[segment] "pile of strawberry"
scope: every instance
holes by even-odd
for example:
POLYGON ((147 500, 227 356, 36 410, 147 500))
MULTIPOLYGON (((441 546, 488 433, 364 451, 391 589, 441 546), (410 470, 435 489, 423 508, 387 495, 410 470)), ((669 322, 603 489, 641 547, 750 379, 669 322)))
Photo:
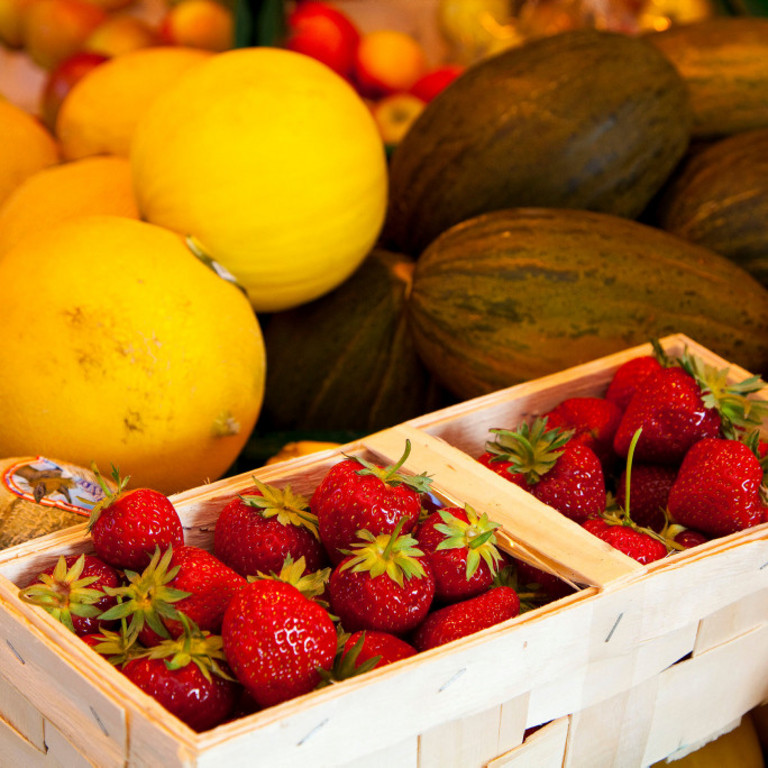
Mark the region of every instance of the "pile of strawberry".
POLYGON ((411 449, 408 443, 398 464, 383 467, 360 458, 346 457, 329 470, 310 498, 254 480, 254 486, 224 506, 216 523, 212 551, 186 544, 179 515, 169 499, 150 489, 127 490, 115 471, 116 493, 110 491, 89 522, 93 553, 64 557, 19 591, 21 598, 50 612, 186 724, 199 731, 451 641, 514 617, 522 610, 563 594, 557 579, 528 594, 516 589, 518 579, 528 582, 536 577, 498 549, 494 523, 470 507, 443 506, 430 491, 430 477, 400 471, 411 449))
POLYGON ((572 397, 515 429, 494 429, 479 461, 642 564, 666 557, 670 553, 768 521, 764 482, 766 445, 759 435, 768 404, 750 396, 767 386, 756 376, 728 385, 728 369, 716 369, 685 351, 679 358, 671 359, 655 340, 652 354, 631 359, 617 369, 603 397, 572 397))

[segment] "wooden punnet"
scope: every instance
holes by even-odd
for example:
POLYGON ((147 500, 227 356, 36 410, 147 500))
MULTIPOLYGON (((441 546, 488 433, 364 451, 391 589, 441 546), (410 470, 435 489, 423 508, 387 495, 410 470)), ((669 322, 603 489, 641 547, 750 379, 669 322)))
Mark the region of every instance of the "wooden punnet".
MULTIPOLYGON (((252 484, 252 477, 310 494, 329 467, 349 453, 388 463, 400 457, 406 437, 413 445, 405 469, 430 474, 436 494, 451 502, 468 503, 502 524, 501 540, 505 549, 582 587, 571 595, 475 635, 196 735, 49 615, 18 600, 18 588, 62 555, 91 550, 83 525, 0 552, 0 753, 2 766, 132 767, 323 768, 327 767, 470 768, 592 766, 630 768, 685 753, 738 724, 742 715, 768 697, 768 526, 761 525, 642 567, 475 461, 492 427, 509 427, 571 395, 602 394, 615 369, 628 358, 651 352, 645 345, 424 416, 341 447, 263 468, 173 496, 190 544, 210 547, 217 515, 225 503, 252 484), (543 725, 525 740, 525 729, 543 725)), ((662 345, 673 355, 687 347, 704 360, 725 368, 727 362, 680 335, 665 338, 662 345)), ((731 366, 733 380, 746 379, 747 372, 731 366)))

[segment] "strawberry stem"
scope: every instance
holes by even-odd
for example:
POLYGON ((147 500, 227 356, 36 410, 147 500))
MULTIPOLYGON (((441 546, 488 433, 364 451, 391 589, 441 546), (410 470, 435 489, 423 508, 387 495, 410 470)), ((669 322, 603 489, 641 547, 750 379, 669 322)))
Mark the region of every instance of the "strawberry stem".
POLYGON ((631 524, 630 503, 631 473, 635 449, 640 436, 642 432, 642 426, 636 430, 633 436, 628 450, 625 477, 625 491, 624 514, 624 524, 631 524))
POLYGON ((385 548, 382 557, 387 560, 391 555, 392 549, 406 521, 407 517, 402 516, 398 522, 389 539, 385 548))

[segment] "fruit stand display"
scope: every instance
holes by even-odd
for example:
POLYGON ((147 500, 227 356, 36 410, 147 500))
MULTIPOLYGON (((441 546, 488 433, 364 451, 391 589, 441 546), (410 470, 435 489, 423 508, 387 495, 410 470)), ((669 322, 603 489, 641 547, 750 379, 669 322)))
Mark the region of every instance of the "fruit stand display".
MULTIPOLYGON (((5 640, 0 655, 4 700, 3 752, 15 754, 27 765, 46 765, 46 748, 68 764, 79 765, 252 765, 254 749, 266 763, 335 765, 390 764, 393 758, 403 765, 647 765, 671 755, 680 756, 732 727, 765 697, 765 524, 740 529, 644 563, 603 540, 479 461, 493 428, 518 424, 526 416, 549 412, 570 395, 603 397, 621 365, 653 354, 649 344, 428 414, 345 445, 227 479, 170 497, 181 521, 185 546, 216 551, 214 527, 255 481, 310 495, 352 456, 384 464, 399 462, 406 476, 431 478, 430 492, 438 505, 466 505, 500 524, 495 533, 501 550, 569 584, 559 597, 470 634, 448 634, 414 654, 330 686, 298 695, 250 684, 262 706, 199 733, 171 714, 54 617, 19 592, 61 557, 102 551, 98 531, 80 526, 6 550, 0 557, 1 626, 5 640), (403 444, 412 448, 402 464, 403 444)), ((672 358, 687 354, 727 374, 732 385, 750 379, 746 373, 682 336, 663 339, 664 351, 672 358)), ((225 647, 232 637, 235 608, 224 614, 225 647)), ((338 570, 331 579, 331 604, 346 611, 333 582, 338 570)), ((256 581, 237 594, 258 593, 269 581, 256 581)), ((321 528, 325 515, 315 496, 321 528)))
POLYGON ((174 0, 0 0, 0 403, 0 753, 26 766, 199 766, 260 764, 338 766, 646 766, 678 759, 756 724, 768 698, 765 469, 768 429, 768 6, 703 0, 366 2, 174 0))

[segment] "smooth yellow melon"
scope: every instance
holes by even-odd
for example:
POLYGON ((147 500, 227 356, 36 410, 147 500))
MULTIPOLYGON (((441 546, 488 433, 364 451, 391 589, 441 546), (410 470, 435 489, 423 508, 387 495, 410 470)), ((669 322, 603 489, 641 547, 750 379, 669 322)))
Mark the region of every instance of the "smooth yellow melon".
POLYGON ((348 82, 316 60, 291 51, 264 47, 238 49, 217 54, 184 76, 157 98, 137 127, 131 153, 135 191, 143 218, 194 238, 207 253, 236 276, 258 311, 273 312, 305 303, 339 286, 363 260, 376 240, 383 221, 387 195, 387 169, 383 143, 369 109, 348 82))

